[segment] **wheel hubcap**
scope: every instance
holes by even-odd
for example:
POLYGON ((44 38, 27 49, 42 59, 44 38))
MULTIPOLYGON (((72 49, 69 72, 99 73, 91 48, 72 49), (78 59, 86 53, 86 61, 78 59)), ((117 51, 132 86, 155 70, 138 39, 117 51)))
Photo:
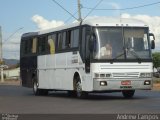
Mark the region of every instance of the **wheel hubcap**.
POLYGON ((37 84, 38 83, 34 82, 34 92, 37 92, 37 84))
POLYGON ((81 84, 79 81, 77 84, 77 95, 78 97, 81 96, 82 89, 81 84))

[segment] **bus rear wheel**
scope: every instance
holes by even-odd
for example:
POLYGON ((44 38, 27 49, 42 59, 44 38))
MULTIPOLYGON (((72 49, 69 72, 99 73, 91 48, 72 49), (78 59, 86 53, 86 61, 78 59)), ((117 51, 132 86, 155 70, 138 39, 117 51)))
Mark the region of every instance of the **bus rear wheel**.
POLYGON ((38 86, 38 82, 34 80, 33 83, 33 91, 34 95, 38 96, 39 95, 48 95, 48 90, 39 89, 38 86))
POLYGON ((82 90, 82 85, 80 80, 79 79, 76 83, 76 96, 79 98, 83 99, 87 97, 88 93, 83 91, 82 90))
POLYGON ((123 96, 126 98, 132 98, 134 96, 135 90, 125 90, 123 91, 122 92, 123 96))
POLYGON ((38 84, 37 81, 33 81, 33 91, 34 95, 39 95, 40 91, 38 88, 38 84))

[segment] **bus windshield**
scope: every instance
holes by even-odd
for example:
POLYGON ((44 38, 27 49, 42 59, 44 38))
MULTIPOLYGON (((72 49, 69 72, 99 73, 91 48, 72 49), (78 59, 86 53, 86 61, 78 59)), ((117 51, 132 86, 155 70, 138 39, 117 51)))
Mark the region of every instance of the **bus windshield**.
POLYGON ((94 29, 96 38, 95 37, 94 43, 93 58, 96 59, 138 59, 136 58, 143 59, 149 59, 151 58, 150 51, 148 35, 148 28, 142 28, 126 27, 116 28, 112 27, 114 28, 96 28, 94 29))

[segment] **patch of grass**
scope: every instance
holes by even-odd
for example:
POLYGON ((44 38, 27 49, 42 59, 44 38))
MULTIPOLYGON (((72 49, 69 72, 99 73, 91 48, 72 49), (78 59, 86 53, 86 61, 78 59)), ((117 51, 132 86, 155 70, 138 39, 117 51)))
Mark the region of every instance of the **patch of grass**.
POLYGON ((160 78, 153 78, 153 83, 160 83, 160 78))

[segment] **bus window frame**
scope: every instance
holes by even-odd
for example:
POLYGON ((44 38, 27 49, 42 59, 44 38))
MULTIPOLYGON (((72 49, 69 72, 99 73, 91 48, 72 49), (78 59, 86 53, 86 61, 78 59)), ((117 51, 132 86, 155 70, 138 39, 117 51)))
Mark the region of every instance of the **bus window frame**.
MULTIPOLYGON (((36 45, 36 52, 34 54, 32 50, 33 48, 32 47, 33 47, 33 39, 35 39, 36 38, 37 39, 37 36, 31 36, 31 37, 24 37, 21 39, 20 57, 35 56, 37 54, 37 45, 36 45), (25 47, 27 47, 29 49, 28 47, 29 46, 28 44, 29 44, 29 43, 27 43, 28 41, 32 41, 32 42, 30 43, 30 52, 27 50, 27 52, 25 51, 25 47), (27 43, 27 44, 26 43, 27 43), (27 46, 26 46, 27 45, 27 46)), ((38 40, 37 40, 38 41, 38 40)))
MULTIPOLYGON (((45 55, 49 54, 49 45, 47 49, 48 41, 48 34, 43 34, 45 35, 41 35, 37 37, 37 56, 40 55, 45 55), (40 45, 39 47, 39 41, 43 41, 45 43, 44 48, 45 48, 44 51, 40 51, 39 49, 40 45), (45 38, 45 40, 43 39, 41 38, 45 38)), ((41 44, 42 44, 42 43, 41 42, 41 44)))
MULTIPOLYGON (((57 48, 59 47, 58 35, 59 33, 63 34, 65 31, 67 33, 66 36, 65 44, 68 40, 68 32, 70 31, 71 32, 77 29, 77 31, 78 29, 80 34, 80 27, 78 26, 79 27, 75 27, 67 29, 60 31, 57 32, 57 41, 56 39, 57 42, 56 47, 57 45, 56 52, 57 53, 62 53, 69 52, 78 51, 80 46, 80 36, 79 34, 78 41, 78 46, 76 47, 66 47, 65 49, 61 49, 57 48)), ((70 43, 71 45, 71 41, 70 39, 70 43)), ((71 40, 71 35, 70 38, 71 40)), ((63 38, 62 37, 62 39, 63 39, 63 38)))

